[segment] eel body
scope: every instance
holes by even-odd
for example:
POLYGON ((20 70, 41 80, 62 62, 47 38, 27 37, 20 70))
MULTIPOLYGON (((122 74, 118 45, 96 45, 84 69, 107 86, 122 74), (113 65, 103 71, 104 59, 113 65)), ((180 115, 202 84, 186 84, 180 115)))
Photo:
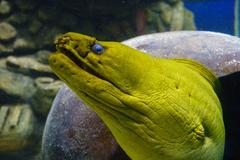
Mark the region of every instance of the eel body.
POLYGON ((221 105, 218 99, 218 80, 211 72, 202 65, 190 59, 167 59, 154 57, 120 43, 99 41, 92 37, 75 33, 67 33, 58 39, 56 43, 57 50, 49 59, 49 63, 54 72, 90 107, 95 111, 108 127, 120 145, 130 158, 134 160, 221 160, 223 156, 225 131, 223 122, 221 105))

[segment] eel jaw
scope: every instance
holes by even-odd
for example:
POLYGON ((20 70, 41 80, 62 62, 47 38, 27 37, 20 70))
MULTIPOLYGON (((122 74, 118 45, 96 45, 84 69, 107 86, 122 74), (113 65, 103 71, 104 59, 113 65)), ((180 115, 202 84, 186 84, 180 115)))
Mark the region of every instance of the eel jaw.
POLYGON ((79 45, 75 44, 73 46, 70 44, 71 40, 72 39, 68 36, 65 36, 58 39, 56 43, 55 41, 57 52, 60 53, 61 53, 68 57, 68 58, 80 68, 93 75, 97 78, 107 81, 107 79, 103 77, 103 76, 96 72, 94 68, 89 64, 85 58, 88 54, 90 52, 81 52, 81 50, 77 50, 78 46, 79 45))
POLYGON ((62 36, 64 37, 59 38, 55 43, 57 51, 67 56, 68 57, 76 64, 80 67, 84 69, 84 66, 85 62, 84 64, 85 59, 84 58, 86 57, 82 56, 82 52, 76 50, 76 48, 79 46, 73 43, 71 43, 72 41, 71 37, 67 36, 62 36))

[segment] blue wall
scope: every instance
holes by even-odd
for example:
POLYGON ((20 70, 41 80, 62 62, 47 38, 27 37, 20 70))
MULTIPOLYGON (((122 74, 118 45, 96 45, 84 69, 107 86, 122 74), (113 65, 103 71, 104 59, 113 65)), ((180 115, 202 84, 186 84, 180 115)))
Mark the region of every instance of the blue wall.
POLYGON ((194 2, 185 2, 185 6, 193 12, 195 16, 195 22, 198 30, 205 30, 221 32, 230 34, 234 35, 234 4, 235 0, 218 0, 200 1, 201 0, 194 2))

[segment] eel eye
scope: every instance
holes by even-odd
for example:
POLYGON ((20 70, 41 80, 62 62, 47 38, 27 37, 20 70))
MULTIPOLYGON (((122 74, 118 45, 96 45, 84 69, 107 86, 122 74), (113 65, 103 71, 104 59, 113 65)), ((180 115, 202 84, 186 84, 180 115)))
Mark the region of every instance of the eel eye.
POLYGON ((94 44, 91 48, 92 51, 97 54, 101 54, 104 50, 103 46, 99 44, 94 44))

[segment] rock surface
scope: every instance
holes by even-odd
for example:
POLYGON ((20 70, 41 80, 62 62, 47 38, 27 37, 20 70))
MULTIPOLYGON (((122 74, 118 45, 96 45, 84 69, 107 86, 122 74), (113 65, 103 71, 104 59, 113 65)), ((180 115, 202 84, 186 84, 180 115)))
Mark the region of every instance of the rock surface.
POLYGON ((55 100, 46 124, 45 131, 42 148, 43 148, 43 160, 50 160, 55 159, 62 160, 109 160, 113 159, 114 154, 117 149, 117 145, 113 137, 110 132, 105 126, 98 116, 83 103, 70 89, 65 86, 59 91, 58 95, 55 100))
POLYGON ((21 38, 19 38, 15 40, 13 44, 13 49, 16 51, 26 51, 34 48, 35 47, 33 43, 31 41, 21 38))
POLYGON ((0 57, 2 57, 10 54, 13 53, 13 48, 10 47, 6 45, 0 43, 0 57))
POLYGON ((0 74, 2 78, 0 78, 0 104, 3 104, 11 102, 11 103, 20 101, 21 102, 27 100, 32 96, 34 92, 34 88, 33 86, 34 82, 33 81, 30 77, 19 74, 12 73, 5 70, 1 70, 0 68, 0 74))
POLYGON ((10 24, 5 22, 1 22, 0 25, 0 41, 9 41, 14 38, 16 37, 17 33, 16 29, 10 24))
POLYGON ((174 7, 170 4, 163 1, 159 1, 154 3, 150 5, 150 7, 146 9, 146 20, 148 25, 145 26, 145 30, 144 33, 155 32, 171 31, 182 30, 194 30, 197 28, 196 27, 193 21, 193 16, 191 12, 189 10, 185 9, 183 3, 180 1, 176 2, 176 4, 174 4, 174 7))
POLYGON ((4 105, 0 106, 0 153, 9 152, 14 152, 25 149, 27 147, 34 144, 34 141, 32 136, 34 131, 34 124, 35 118, 32 113, 31 107, 29 105, 25 104, 21 104, 17 105, 4 105))
POLYGON ((154 56, 159 57, 189 58, 194 59, 204 64, 213 71, 214 71, 217 76, 223 76, 232 73, 240 71, 240 42, 239 38, 225 34, 213 32, 195 31, 181 31, 177 32, 173 32, 159 33, 142 36, 122 42, 132 47, 145 52, 149 53, 154 56))
POLYGON ((48 76, 52 75, 52 72, 49 66, 41 63, 32 58, 26 57, 20 57, 9 56, 6 60, 7 68, 11 71, 28 75, 33 77, 42 76, 48 76))
POLYGON ((48 50, 38 50, 40 51, 36 52, 36 57, 37 61, 44 64, 48 64, 48 58, 51 53, 52 55, 52 52, 48 50))
POLYGON ((185 15, 186 10, 181 0, 173 2, 168 0, 161 1, 159 0, 150 0, 152 1, 141 0, 125 1, 119 0, 112 2, 105 0, 95 1, 94 5, 86 1, 82 2, 75 0, 66 1, 60 0, 54 0, 43 3, 39 0, 32 1, 26 0, 19 0, 11 2, 1 0, 0 7, 6 16, 0 17, 0 19, 4 24, 1 30, 5 30, 3 36, 0 31, 0 40, 8 41, 17 36, 17 38, 13 46, 14 49, 24 48, 28 46, 27 48, 42 49, 52 47, 54 39, 57 34, 62 34, 68 31, 73 31, 93 35, 101 39, 110 40, 122 40, 141 34, 174 30, 195 29, 194 21, 189 10, 185 15), (15 27, 17 27, 17 35, 15 27), (4 36, 7 32, 7 37, 4 36))
POLYGON ((29 19, 29 18, 28 14, 20 12, 21 13, 14 13, 9 16, 6 20, 7 21, 11 23, 12 24, 17 25, 19 26, 27 23, 29 19))
POLYGON ((63 82, 59 80, 54 80, 53 78, 47 77, 38 77, 40 78, 36 78, 34 84, 36 87, 36 91, 33 96, 30 102, 33 107, 33 109, 37 114, 43 116, 41 117, 45 117, 47 116, 52 104, 52 102, 56 94, 60 88, 63 84, 63 82))
POLYGON ((8 1, 2 0, 0 3, 0 15, 5 15, 10 13, 11 9, 11 7, 8 1))

